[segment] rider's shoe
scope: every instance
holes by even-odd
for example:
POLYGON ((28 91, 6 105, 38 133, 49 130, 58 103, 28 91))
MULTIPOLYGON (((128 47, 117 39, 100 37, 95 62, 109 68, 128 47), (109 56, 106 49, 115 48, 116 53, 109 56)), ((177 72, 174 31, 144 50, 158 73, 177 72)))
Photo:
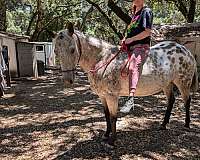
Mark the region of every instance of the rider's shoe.
POLYGON ((125 113, 131 112, 129 111, 133 108, 134 110, 134 98, 135 97, 132 96, 128 97, 128 98, 124 105, 121 107, 120 112, 125 113))

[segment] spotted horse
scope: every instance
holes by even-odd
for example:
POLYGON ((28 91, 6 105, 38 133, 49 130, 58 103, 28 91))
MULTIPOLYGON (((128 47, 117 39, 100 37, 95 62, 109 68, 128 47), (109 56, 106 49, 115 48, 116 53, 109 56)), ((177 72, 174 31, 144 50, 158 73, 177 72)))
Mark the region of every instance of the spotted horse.
MULTIPOLYGON (((72 85, 75 77, 75 66, 79 63, 83 70, 88 73, 88 78, 90 82, 91 89, 99 96, 104 107, 106 121, 107 123, 107 128, 103 137, 107 145, 111 147, 115 146, 116 136, 116 126, 118 107, 118 101, 120 96, 129 96, 129 80, 128 76, 125 77, 121 76, 121 68, 127 60, 127 54, 122 52, 107 65, 98 69, 95 73, 90 71, 103 65, 107 61, 112 58, 119 49, 120 48, 99 39, 84 35, 84 34, 78 31, 74 31, 73 26, 70 26, 68 29, 60 31, 53 40, 55 49, 54 50, 59 57, 63 78, 66 85, 72 85)), ((190 101, 191 103, 190 91, 197 91, 198 87, 197 67, 195 59, 191 53, 183 46, 177 43, 170 41, 163 41, 151 47, 149 55, 143 67, 142 72, 136 91, 135 96, 146 96, 155 94, 161 91, 164 91, 168 101, 167 109, 164 118, 164 120, 161 125, 161 129, 166 129, 166 125, 168 124, 175 99, 173 91, 173 85, 176 85, 180 92, 183 100, 186 111, 185 126, 189 128, 190 120, 190 101)))

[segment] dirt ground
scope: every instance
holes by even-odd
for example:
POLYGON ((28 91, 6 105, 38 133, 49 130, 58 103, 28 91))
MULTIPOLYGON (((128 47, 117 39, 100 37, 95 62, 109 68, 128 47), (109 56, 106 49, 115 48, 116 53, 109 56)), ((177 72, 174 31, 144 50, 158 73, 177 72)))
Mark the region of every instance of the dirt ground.
MULTIPOLYGON (((79 71, 74 88, 65 89, 62 84, 60 77, 57 73, 44 75, 37 80, 31 79, 17 79, 12 82, 12 87, 0 101, 0 159, 5 160, 17 160, 28 159, 39 160, 46 159, 63 160, 76 159, 74 160, 87 159, 106 160, 111 159, 116 160, 120 159, 124 160, 135 159, 155 159, 159 160, 170 159, 200 159, 200 92, 196 93, 193 97, 191 104, 191 129, 186 129, 182 126, 184 125, 185 113, 182 101, 180 97, 176 97, 176 103, 172 113, 170 123, 165 131, 159 131, 159 125, 163 118, 166 107, 166 100, 164 95, 162 94, 141 98, 136 98, 135 103, 135 109, 126 115, 120 113, 117 125, 117 133, 118 137, 116 150, 108 150, 101 142, 101 137, 105 130, 105 120, 103 112, 103 108, 98 98, 89 88, 89 84, 85 74, 79 71)), ((119 104, 122 105, 122 97, 119 104)))

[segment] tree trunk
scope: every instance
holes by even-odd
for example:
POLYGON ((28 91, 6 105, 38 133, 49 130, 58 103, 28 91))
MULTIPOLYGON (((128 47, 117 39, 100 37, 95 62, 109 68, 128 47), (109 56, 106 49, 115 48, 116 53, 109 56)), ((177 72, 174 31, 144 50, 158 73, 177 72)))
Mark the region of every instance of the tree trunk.
MULTIPOLYGON (((193 23, 194 21, 195 12, 196 6, 196 0, 191 0, 189 1, 189 5, 187 8, 187 3, 188 5, 187 1, 179 0, 173 0, 173 1, 178 9, 182 14, 188 23, 193 23)), ((169 2, 169 0, 165 0, 168 2, 169 2)))
POLYGON ((0 0, 0 31, 6 31, 6 1, 4 0, 0 0))
POLYGON ((42 0, 37 0, 37 12, 36 10, 37 16, 36 24, 33 34, 30 39, 32 41, 37 41, 40 33, 41 33, 41 29, 43 28, 43 24, 42 22, 44 14, 44 11, 43 4, 42 0))
POLYGON ((195 11, 196 7, 196 0, 190 0, 190 6, 189 11, 187 17, 187 22, 190 23, 194 22, 195 11))

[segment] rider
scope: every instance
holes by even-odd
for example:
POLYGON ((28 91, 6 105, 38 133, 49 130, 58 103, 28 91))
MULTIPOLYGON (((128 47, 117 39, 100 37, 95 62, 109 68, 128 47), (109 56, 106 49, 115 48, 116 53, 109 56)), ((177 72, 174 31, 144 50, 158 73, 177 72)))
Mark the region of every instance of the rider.
POLYGON ((148 55, 150 48, 150 41, 151 31, 153 19, 153 14, 150 8, 146 7, 144 4, 144 0, 133 0, 132 3, 132 19, 126 31, 126 32, 125 36, 121 43, 125 43, 128 47, 132 54, 132 55, 129 62, 130 62, 129 69, 129 84, 130 90, 129 92, 130 94, 128 99, 120 111, 123 112, 129 112, 130 110, 134 105, 134 95, 136 90, 136 86, 140 75, 142 70, 142 67, 148 55))

